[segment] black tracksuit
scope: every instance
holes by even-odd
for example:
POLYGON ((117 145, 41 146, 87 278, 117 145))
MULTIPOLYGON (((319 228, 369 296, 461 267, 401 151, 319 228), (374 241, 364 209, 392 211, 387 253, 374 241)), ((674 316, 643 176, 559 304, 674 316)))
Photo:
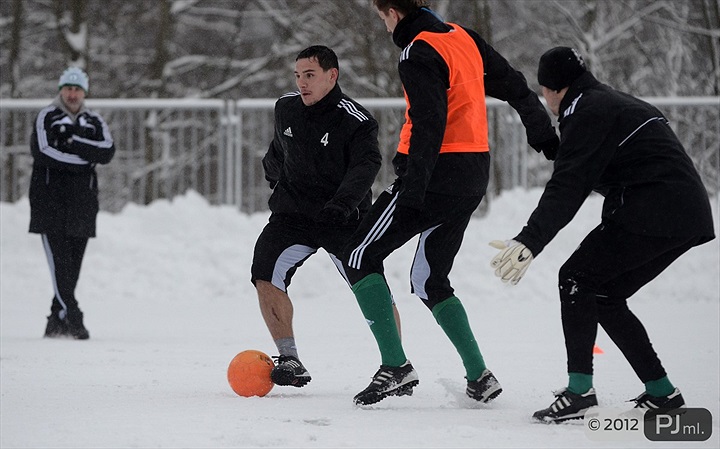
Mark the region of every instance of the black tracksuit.
POLYGON ((263 160, 266 178, 274 189, 269 201, 271 215, 268 223, 256 242, 251 270, 252 282, 259 279, 271 282, 285 292, 297 268, 321 247, 327 251, 340 271, 344 273, 341 263, 336 257, 371 205, 372 197, 371 187, 382 163, 377 138, 378 124, 371 114, 358 103, 342 93, 340 86, 336 84, 331 91, 314 105, 305 106, 298 91, 281 96, 275 106, 275 128, 273 140, 263 160), (346 218, 345 223, 334 225, 316 222, 319 212, 326 206, 338 208, 346 218))
POLYGON ((537 256, 556 234, 570 222, 588 195, 594 190, 605 196, 601 224, 586 237, 576 251, 559 271, 559 283, 563 325, 568 356, 568 372, 592 374, 592 351, 599 322, 624 354, 643 382, 663 378, 665 372, 641 323, 628 309, 626 300, 689 249, 714 238, 711 210, 706 190, 692 162, 661 112, 652 105, 600 83, 587 71, 573 82, 564 96, 559 107, 561 140, 553 172, 537 207, 516 240, 522 242, 537 256))
POLYGON ((61 318, 79 311, 74 293, 88 239, 96 236, 96 217, 99 209, 98 186, 95 164, 108 164, 114 155, 115 147, 107 125, 100 115, 84 107, 76 114, 71 114, 64 106, 59 96, 51 105, 41 110, 36 119, 31 139, 31 152, 34 159, 29 195, 31 210, 29 232, 41 234, 49 265, 55 294, 51 310, 61 318))

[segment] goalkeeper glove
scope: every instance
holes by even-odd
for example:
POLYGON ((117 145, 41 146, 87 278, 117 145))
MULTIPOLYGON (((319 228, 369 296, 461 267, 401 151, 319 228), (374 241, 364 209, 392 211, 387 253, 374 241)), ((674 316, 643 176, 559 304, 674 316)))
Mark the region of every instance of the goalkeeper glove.
POLYGON ((531 251, 523 244, 514 240, 505 241, 495 240, 489 243, 491 247, 502 250, 492 260, 490 266, 495 269, 495 275, 501 278, 502 282, 506 282, 510 281, 511 285, 516 285, 524 275, 533 259, 531 251))

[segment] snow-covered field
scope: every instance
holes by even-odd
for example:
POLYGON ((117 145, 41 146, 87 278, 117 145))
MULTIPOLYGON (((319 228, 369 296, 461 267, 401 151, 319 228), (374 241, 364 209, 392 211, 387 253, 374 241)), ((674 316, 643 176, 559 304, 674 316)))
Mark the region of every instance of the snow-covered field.
MULTIPOLYGON (((576 218, 534 262, 518 287, 506 286, 493 276, 488 260, 496 253, 486 242, 513 237, 518 232, 538 200, 541 190, 516 190, 495 199, 487 217, 472 220, 452 275, 455 292, 464 303, 487 362, 506 390, 493 404, 482 406, 465 397, 462 363, 427 309, 408 290, 408 273, 415 241, 402 248, 387 260, 387 274, 402 316, 404 346, 421 379, 413 397, 389 398, 367 409, 354 406, 351 398, 367 385, 379 364, 378 349, 353 297, 322 250, 299 269, 289 292, 295 303, 295 330, 301 358, 314 378, 306 388, 276 387, 264 398, 236 397, 225 380, 228 363, 242 349, 257 349, 274 355, 275 348, 261 318, 249 272, 254 241, 267 220, 267 214, 245 215, 230 207, 211 207, 196 193, 144 207, 129 204, 119 215, 99 215, 99 237, 90 241, 77 294, 92 338, 87 341, 41 339, 53 292, 39 236, 26 233, 30 210, 26 199, 15 204, 0 203, 1 233, 1 358, 0 445, 4 448, 251 447, 719 447, 720 250, 717 239, 686 254, 631 301, 631 307, 644 322, 672 380, 683 392, 689 406, 706 408, 713 413, 713 435, 708 441, 682 444, 641 441, 599 442, 588 437, 582 424, 548 425, 530 423, 530 413, 551 403, 553 390, 566 385, 565 360, 556 287, 556 271, 581 239, 599 220, 601 197, 591 197, 576 218)), ((624 409, 644 388, 609 338, 600 330, 596 344, 605 351, 596 357, 595 384, 602 407, 624 409)), ((718 232, 718 200, 712 200, 718 232)))

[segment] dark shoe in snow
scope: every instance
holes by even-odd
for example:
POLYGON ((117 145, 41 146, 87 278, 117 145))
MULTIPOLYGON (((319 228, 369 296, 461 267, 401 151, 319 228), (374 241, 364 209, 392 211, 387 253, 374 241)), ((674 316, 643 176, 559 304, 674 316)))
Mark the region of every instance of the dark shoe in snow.
POLYGON ((69 337, 66 321, 62 320, 53 312, 51 315, 47 317, 47 323, 44 335, 45 338, 62 338, 69 337))
POLYGON ((385 365, 381 365, 379 370, 375 374, 372 381, 366 389, 359 393, 353 398, 356 405, 368 405, 376 403, 390 396, 402 396, 406 395, 411 396, 413 393, 413 387, 419 384, 418 376, 410 362, 406 361, 401 367, 393 367, 385 365))
POLYGON ((83 313, 79 310, 70 310, 65 320, 69 336, 77 340, 84 340, 89 339, 89 333, 85 327, 83 323, 83 313))
POLYGON ((685 402, 683 397, 679 390, 676 387, 670 395, 660 397, 652 396, 645 392, 636 398, 630 401, 636 403, 635 408, 654 410, 657 409, 675 409, 685 407, 685 402))
POLYGON ((485 369, 481 375, 477 380, 468 381, 467 384, 466 394, 471 398, 483 403, 488 403, 497 397, 502 391, 502 387, 490 370, 485 369))
POLYGON ((275 358, 276 365, 271 372, 271 379, 275 385, 288 386, 302 387, 308 384, 311 380, 311 376, 300 361, 294 356, 281 355, 273 358, 275 358))
POLYGON ((645 415, 645 420, 653 420, 657 414, 681 414, 685 412, 685 401, 679 389, 675 388, 673 392, 669 395, 660 397, 652 396, 645 392, 629 402, 636 402, 634 409, 646 410, 645 415))
POLYGON ((566 389, 563 389, 555 393, 556 399, 548 408, 538 411, 533 414, 533 419, 546 423, 558 423, 570 420, 583 418, 587 410, 598 405, 596 394, 594 388, 590 388, 588 392, 581 394, 573 393, 566 389))

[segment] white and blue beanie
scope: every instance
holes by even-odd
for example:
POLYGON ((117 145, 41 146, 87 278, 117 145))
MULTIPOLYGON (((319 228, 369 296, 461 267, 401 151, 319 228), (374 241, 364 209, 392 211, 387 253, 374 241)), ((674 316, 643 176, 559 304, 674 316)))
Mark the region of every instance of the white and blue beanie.
POLYGON ((68 67, 62 74, 59 79, 58 88, 59 90, 64 86, 77 86, 83 89, 87 93, 89 89, 89 80, 88 76, 82 69, 75 67, 68 67))

